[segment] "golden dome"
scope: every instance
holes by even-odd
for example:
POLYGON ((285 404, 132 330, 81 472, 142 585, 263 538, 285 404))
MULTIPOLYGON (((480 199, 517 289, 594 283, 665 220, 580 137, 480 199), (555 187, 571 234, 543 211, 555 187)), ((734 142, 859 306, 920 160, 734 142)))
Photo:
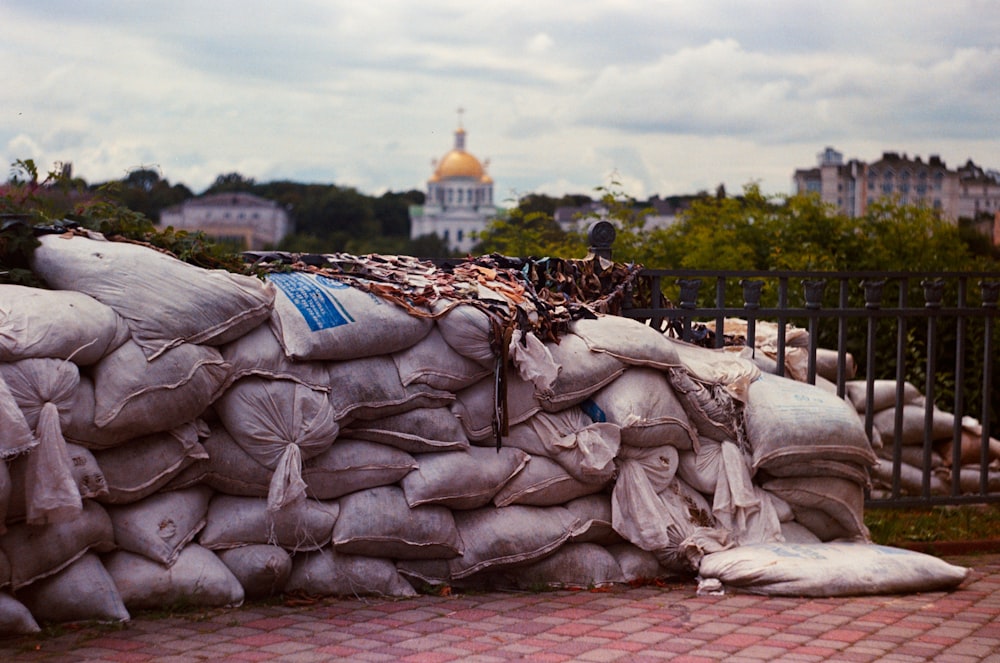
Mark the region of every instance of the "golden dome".
POLYGON ((471 178, 483 183, 493 182, 486 173, 484 166, 477 158, 465 150, 465 130, 459 126, 455 133, 455 146, 437 162, 435 170, 429 181, 438 182, 444 179, 457 178, 471 178))

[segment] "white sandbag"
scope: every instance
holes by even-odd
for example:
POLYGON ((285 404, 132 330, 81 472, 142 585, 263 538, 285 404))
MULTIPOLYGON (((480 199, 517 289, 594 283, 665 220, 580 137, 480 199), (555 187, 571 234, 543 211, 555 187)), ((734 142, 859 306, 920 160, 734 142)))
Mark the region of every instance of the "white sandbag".
POLYGON ((334 524, 339 514, 339 505, 333 501, 306 500, 286 506, 278 510, 269 510, 266 499, 251 497, 240 497, 215 494, 208 507, 205 526, 197 540, 200 545, 210 550, 219 551, 254 544, 274 544, 292 552, 316 550, 330 543, 334 524))
MULTIPOLYGON (((877 379, 873 381, 872 404, 872 412, 875 413, 896 405, 897 384, 895 380, 883 379, 877 379)), ((865 414, 867 406, 867 380, 852 380, 845 383, 846 396, 851 402, 859 414, 865 414)), ((903 382, 902 404, 912 403, 921 396, 919 389, 909 382, 903 382)))
POLYGON ((113 309, 85 294, 71 290, 49 290, 10 284, 0 284, 0 361, 10 362, 28 358, 47 358, 70 359, 79 366, 91 365, 129 339, 129 329, 125 322, 113 309))
POLYGON ((164 487, 176 485, 186 486, 202 482, 220 493, 241 496, 267 497, 273 471, 265 467, 239 446, 220 422, 212 421, 208 427, 208 433, 201 443, 204 451, 203 458, 195 460, 167 483, 164 487))
POLYGON ((870 535, 863 518, 864 488, 855 482, 835 477, 804 477, 800 478, 782 478, 765 481, 762 486, 765 490, 778 496, 791 506, 796 520, 808 528, 822 540, 846 539, 870 541, 870 535))
MULTIPOLYGON (((923 491, 923 470, 918 466, 902 460, 900 464, 900 489, 902 494, 909 495, 921 495, 923 491)), ((891 490, 893 483, 893 463, 891 459, 879 457, 876 465, 871 468, 871 474, 874 485, 891 490)), ((930 494, 935 495, 946 495, 950 493, 951 486, 950 481, 945 481, 937 472, 931 472, 929 478, 930 494)), ((909 447, 913 450, 923 452, 919 447, 909 447)))
POLYGON ((265 378, 291 380, 320 391, 328 391, 330 387, 327 368, 322 362, 308 361, 293 361, 286 356, 282 347, 269 325, 260 325, 248 333, 220 348, 222 359, 232 367, 225 387, 246 376, 254 375, 265 378))
POLYGON ((463 554, 462 540, 459 536, 451 510, 443 506, 425 505, 411 508, 407 503, 402 489, 395 486, 383 486, 349 494, 340 499, 340 514, 334 526, 332 539, 333 547, 342 553, 399 559, 422 559, 449 558, 463 554))
POLYGON ((493 504, 498 507, 507 507, 511 505, 523 505, 543 507, 561 505, 575 498, 596 493, 603 490, 603 485, 583 482, 570 475, 561 465, 543 456, 531 456, 527 465, 503 486, 493 497, 493 504))
MULTIPOLYGON (((923 445, 924 439, 925 417, 926 413, 924 403, 912 402, 902 406, 902 426, 899 438, 902 445, 923 445)), ((932 406, 930 439, 934 441, 947 439, 953 436, 956 416, 932 406)), ((885 446, 890 446, 896 441, 895 422, 897 407, 889 407, 873 414, 873 426, 878 429, 885 446)))
POLYGON ((81 375, 74 397, 73 406, 69 414, 68 420, 64 421, 62 429, 66 442, 74 442, 92 450, 110 448, 123 443, 137 436, 125 427, 120 429, 112 428, 100 428, 94 423, 96 404, 96 397, 93 379, 85 375, 81 375))
POLYGON ((286 550, 276 545, 260 544, 253 544, 235 548, 217 551, 217 555, 239 581, 247 599, 261 599, 280 594, 284 589, 292 570, 292 557, 286 550))
POLYGON ((670 339, 680 360, 684 372, 688 373, 692 378, 705 384, 720 387, 731 397, 741 403, 747 402, 749 385, 761 375, 761 370, 745 352, 745 348, 739 351, 732 347, 713 349, 699 346, 676 339, 670 339))
POLYGON ((744 436, 742 428, 742 403, 734 398, 722 384, 702 381, 694 377, 685 368, 672 368, 667 371, 668 378, 690 422, 701 436, 718 442, 729 441, 740 441, 744 436))
POLYGON ((208 457, 205 449, 199 440, 207 431, 205 423, 197 419, 168 431, 144 436, 110 449, 96 450, 93 453, 107 485, 107 494, 97 498, 100 502, 112 504, 126 504, 138 501, 155 493, 191 464, 208 457))
POLYGON ((670 445, 682 449, 690 449, 698 443, 697 434, 688 420, 687 415, 664 373, 650 368, 632 367, 610 384, 597 392, 580 406, 594 422, 608 422, 621 427, 621 444, 626 445, 652 447, 670 445))
POLYGON ((74 478, 66 442, 62 432, 62 425, 69 417, 79 379, 79 372, 76 365, 64 360, 37 358, 0 364, 0 373, 38 442, 25 459, 25 498, 27 523, 37 525, 62 522, 78 517, 82 508, 82 500, 74 478))
POLYGON ((608 546, 607 550, 614 558, 622 572, 625 582, 636 584, 648 583, 662 577, 668 576, 672 573, 661 565, 655 554, 644 550, 630 543, 624 542, 608 546))
POLYGON ((328 376, 330 388, 329 399, 336 419, 346 424, 353 419, 374 420, 420 408, 448 406, 454 401, 454 394, 434 389, 424 384, 403 385, 393 361, 389 356, 376 356, 347 361, 333 362, 328 365, 328 376))
POLYGON ((294 556, 292 570, 285 587, 286 592, 300 592, 311 595, 336 596, 365 596, 412 597, 418 595, 412 586, 401 578, 394 563, 388 559, 339 553, 330 548, 294 556))
POLYGON ((229 376, 229 368, 216 348, 185 343, 168 350, 147 363, 138 344, 130 340, 105 357, 93 367, 94 393, 94 425, 132 438, 172 429, 180 422, 190 421, 200 416, 217 395, 229 376))
POLYGON ((970 570, 922 553, 884 546, 860 543, 784 544, 775 543, 740 547, 708 555, 702 561, 699 571, 702 581, 717 580, 727 587, 751 593, 781 596, 832 597, 953 590, 969 576, 970 570))
POLYGON ((105 241, 93 238, 48 235, 40 238, 41 245, 33 252, 32 269, 53 288, 82 292, 107 305, 125 320, 130 329, 133 340, 141 346, 143 355, 151 360, 171 348, 184 343, 218 345, 235 339, 267 320, 274 300, 274 291, 257 278, 193 266, 152 248, 132 243, 105 241))
POLYGON ((5 431, 0 438, 0 460, 13 458, 24 453, 37 446, 38 440, 34 435, 1 373, 0 374, 0 430, 5 431))
POLYGON ((18 598, 31 612, 36 620, 44 622, 73 622, 80 621, 110 623, 128 622, 130 615, 123 602, 117 587, 96 554, 87 553, 58 573, 40 580, 18 590, 18 598))
POLYGON ((492 317, 484 309, 472 304, 456 304, 451 300, 440 300, 432 307, 437 319, 437 327, 447 344, 457 353, 492 371, 497 360, 492 344, 494 334, 492 317))
POLYGON ((305 498, 306 488, 301 475, 302 461, 316 456, 328 449, 339 433, 339 425, 326 394, 289 380, 269 380, 257 377, 246 377, 230 387, 214 405, 219 418, 236 443, 261 464, 274 471, 268 494, 269 509, 277 509, 305 498))
POLYGON ((0 635, 8 636, 21 635, 29 635, 38 633, 42 630, 28 608, 12 596, 6 592, 0 591, 0 635))
POLYGON ((456 392, 492 375, 494 369, 482 365, 458 353, 445 340, 440 330, 440 326, 436 325, 423 339, 408 349, 392 354, 401 382, 405 387, 415 383, 424 384, 439 390, 456 392))
POLYGON ((571 537, 571 541, 581 543, 595 543, 606 546, 622 542, 622 538, 613 528, 611 499, 609 494, 604 492, 571 499, 563 505, 568 510, 579 520, 580 524, 571 537))
POLYGON ((514 505, 501 508, 487 507, 480 509, 455 512, 455 522, 466 549, 462 555, 448 560, 450 578, 462 579, 485 570, 493 570, 538 560, 552 553, 566 542, 579 526, 579 520, 563 507, 538 507, 514 505))
POLYGON ((174 565, 168 568, 141 555, 119 550, 105 557, 105 567, 117 586, 125 606, 130 610, 161 609, 166 606, 179 605, 198 607, 239 607, 244 602, 244 591, 239 581, 214 553, 192 542, 183 548, 174 565))
POLYGON ((674 343, 661 333, 639 321, 619 316, 609 315, 600 315, 595 319, 579 319, 570 324, 570 331, 583 339, 591 351, 606 353, 629 365, 650 367, 662 370, 681 365, 674 343))
MULTIPOLYGON (((469 439, 474 442, 493 441, 493 421, 495 409, 495 380, 491 377, 482 380, 456 394, 456 400, 451 406, 452 412, 460 421, 469 439)), ((506 400, 508 425, 513 426, 523 422, 541 410, 541 406, 535 396, 534 386, 521 378, 512 368, 507 374, 507 383, 506 400)))
POLYGON ((342 436, 385 444, 410 453, 424 453, 440 451, 459 451, 470 448, 469 441, 459 421, 447 407, 429 407, 415 409, 395 415, 387 416, 372 420, 360 420, 353 422, 341 431, 342 436))
POLYGON ((561 370, 560 364, 553 358, 548 345, 544 343, 532 332, 514 328, 511 335, 511 339, 508 348, 508 359, 516 368, 519 376, 526 381, 531 382, 535 387, 536 392, 541 397, 546 397, 554 394, 554 385, 561 370))
POLYGON ((412 315, 404 308, 362 289, 323 275, 306 272, 270 273, 266 279, 278 289, 270 322, 288 357, 299 360, 345 360, 397 352, 415 344, 427 334, 433 325, 432 318, 412 315))
POLYGON ((302 474, 308 496, 327 501, 353 492, 379 486, 394 484, 419 466, 413 456, 397 448, 369 441, 348 439, 340 437, 326 451, 304 462, 302 474))
POLYGON ((575 407, 555 413, 539 412, 521 424, 511 427, 509 435, 502 444, 520 449, 534 456, 544 456, 559 463, 571 476, 585 483, 603 484, 612 479, 615 470, 614 461, 621 445, 621 432, 617 425, 606 423, 593 423, 583 411, 575 407))
POLYGON ((9 561, 11 569, 11 585, 15 591, 41 578, 55 574, 90 550, 103 553, 112 550, 115 546, 112 524, 105 510, 93 501, 86 500, 80 517, 68 522, 35 526, 19 523, 10 526, 5 534, 0 537, 0 549, 9 561))
POLYGON ((108 506, 107 511, 112 523, 115 540, 119 548, 142 555, 168 567, 174 564, 182 548, 192 541, 205 525, 209 502, 213 493, 208 487, 202 486, 183 490, 157 493, 133 504, 122 506, 108 506))
POLYGON ((436 504, 453 509, 473 509, 485 506, 508 481, 523 468, 528 461, 528 454, 511 447, 505 447, 498 450, 482 447, 472 447, 464 451, 450 451, 420 454, 416 456, 417 468, 402 477, 400 484, 410 508, 425 504, 436 504))
POLYGON ((760 379, 751 384, 748 402, 744 410, 747 434, 753 453, 752 468, 755 472, 762 469, 769 470, 782 466, 796 466, 806 464, 815 459, 833 460, 871 466, 876 458, 857 413, 849 403, 816 386, 772 375, 763 374, 760 379))
POLYGON ((614 556, 602 546, 591 543, 578 543, 568 542, 549 556, 523 566, 503 569, 494 575, 499 587, 511 587, 522 590, 555 589, 586 589, 606 587, 617 584, 623 584, 626 579, 614 556))
POLYGON ((559 366, 559 372, 548 393, 538 393, 537 396, 542 408, 549 412, 557 412, 578 404, 585 400, 592 394, 613 381, 624 372, 626 363, 607 353, 592 351, 580 336, 570 333, 559 336, 559 342, 546 344, 553 361, 559 366))
POLYGON ((794 544, 801 543, 822 543, 821 539, 804 526, 793 520, 781 523, 781 533, 782 537, 786 543, 794 544))

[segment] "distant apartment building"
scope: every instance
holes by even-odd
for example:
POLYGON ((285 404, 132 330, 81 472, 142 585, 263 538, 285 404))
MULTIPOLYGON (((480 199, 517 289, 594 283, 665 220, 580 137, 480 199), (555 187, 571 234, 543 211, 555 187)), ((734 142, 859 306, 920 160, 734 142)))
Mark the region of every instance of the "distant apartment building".
POLYGON ((793 177, 795 193, 817 193, 823 202, 833 205, 842 213, 852 217, 862 216, 875 201, 884 198, 894 199, 904 204, 922 204, 941 211, 942 216, 954 223, 963 218, 973 220, 996 216, 1000 209, 1000 172, 982 169, 970 160, 963 166, 950 171, 938 155, 932 155, 925 161, 918 156, 912 158, 895 152, 884 152, 879 160, 869 163, 854 159, 845 161, 842 153, 828 146, 818 157, 817 167, 796 170, 793 177))
POLYGON ((434 162, 434 171, 427 183, 427 192, 425 205, 410 206, 410 238, 414 239, 427 235, 436 235, 445 241, 452 252, 469 253, 476 242, 475 234, 484 230, 489 222, 497 216, 497 210, 493 198, 494 182, 487 173, 485 165, 465 149, 466 131, 460 126, 455 132, 453 148, 439 160, 434 162))
POLYGON ((290 218, 287 211, 277 203, 248 193, 237 192, 213 194, 190 199, 179 204, 163 209, 160 216, 160 225, 191 231, 201 231, 216 241, 234 246, 241 250, 257 250, 275 247, 292 230, 290 218))

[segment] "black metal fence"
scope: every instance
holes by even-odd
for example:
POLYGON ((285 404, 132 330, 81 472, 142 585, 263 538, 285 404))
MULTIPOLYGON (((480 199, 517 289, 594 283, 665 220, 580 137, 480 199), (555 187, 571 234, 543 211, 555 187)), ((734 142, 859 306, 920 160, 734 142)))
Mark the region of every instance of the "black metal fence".
POLYGON ((879 454, 884 460, 881 488, 869 494, 867 502, 873 506, 901 506, 1000 501, 1000 474, 994 465, 1000 445, 990 439, 1000 415, 1000 390, 996 385, 1000 280, 999 272, 924 273, 892 272, 777 272, 646 269, 623 313, 685 340, 716 347, 741 343, 752 348, 763 324, 773 331, 769 355, 776 373, 785 375, 788 353, 805 354, 805 380, 813 384, 823 380, 843 398, 851 380, 854 393, 864 385, 864 427, 870 438, 876 440, 875 383, 895 382, 892 431, 879 454), (923 393, 913 404, 923 407, 923 434, 917 443, 907 440, 906 402, 915 387, 923 393), (950 437, 942 438, 937 421, 941 412, 954 414, 950 437), (741 321, 727 337, 726 321, 741 321), (835 364, 819 365, 819 358, 836 357, 835 364), (919 469, 919 481, 912 474, 919 469))

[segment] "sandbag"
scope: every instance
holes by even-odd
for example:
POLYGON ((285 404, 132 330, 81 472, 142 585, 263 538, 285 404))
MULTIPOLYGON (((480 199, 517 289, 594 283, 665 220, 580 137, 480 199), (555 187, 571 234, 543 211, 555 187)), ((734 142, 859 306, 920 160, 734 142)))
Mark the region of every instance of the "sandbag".
POLYGON ((417 468, 403 477, 400 484, 410 508, 426 504, 436 504, 453 509, 473 509, 485 506, 508 481, 523 468, 528 461, 529 455, 518 449, 505 447, 498 450, 481 447, 472 447, 467 450, 458 452, 450 451, 420 454, 416 456, 417 468))
POLYGON ((213 492, 207 487, 203 486, 177 491, 157 493, 133 504, 122 506, 108 506, 107 511, 112 523, 116 543, 120 549, 139 554, 168 567, 174 564, 182 548, 192 541, 205 525, 209 502, 213 492))
POLYGON ((832 543, 810 544, 773 543, 739 547, 707 555, 702 561, 699 571, 702 581, 717 580, 727 587, 751 593, 781 596, 835 597, 949 590, 959 586, 969 575, 970 570, 922 553, 885 546, 860 543, 832 543))
POLYGON ((510 587, 523 590, 554 589, 584 589, 605 587, 626 582, 626 579, 614 556, 602 546, 591 543, 578 543, 568 542, 548 556, 523 566, 506 568, 495 574, 496 584, 502 588, 510 587))
POLYGON ((55 289, 82 292, 107 305, 125 320, 144 357, 152 360, 171 348, 183 344, 221 345, 241 336, 266 320, 270 314, 274 299, 273 289, 256 278, 216 269, 209 270, 185 263, 165 253, 147 246, 126 242, 105 241, 94 232, 90 237, 45 235, 39 238, 41 245, 34 250, 31 263, 33 271, 55 289))
POLYGON ((617 425, 606 423, 593 423, 583 411, 576 407, 556 413, 540 412, 521 424, 511 427, 509 436, 504 439, 504 444, 525 451, 533 456, 543 456, 557 462, 573 477, 585 483, 603 484, 612 479, 614 472, 614 459, 620 448, 621 432, 617 425))
POLYGON ((129 329, 125 322, 113 309, 85 294, 71 290, 49 290, 12 284, 0 284, 0 361, 11 362, 29 358, 45 358, 68 359, 81 366, 91 365, 129 339, 129 329))
POLYGON ((762 483, 763 489, 778 496, 790 505, 797 521, 804 525, 822 540, 847 539, 870 541, 870 534, 863 520, 864 488, 855 482, 835 477, 776 478, 762 483))
POLYGON ((624 542, 608 546, 607 550, 614 558, 622 572, 625 582, 639 584, 653 581, 659 578, 671 575, 671 571, 661 565, 655 554, 644 550, 630 543, 624 542))
POLYGON ((44 622, 70 622, 81 621, 109 623, 128 622, 130 615, 123 602, 117 587, 96 554, 87 553, 56 574, 39 580, 19 590, 18 597, 30 611, 35 619, 44 622))
POLYGON ((470 304, 458 304, 453 300, 441 299, 432 308, 437 318, 437 327, 445 341, 455 352, 492 371, 497 359, 492 345, 493 333, 493 319, 483 308, 470 304))
POLYGON ((131 340, 106 356, 93 367, 94 395, 94 423, 97 427, 132 438, 172 429, 182 422, 190 421, 200 416, 217 395, 228 378, 229 368, 216 348, 186 343, 173 347, 147 363, 139 345, 131 340))
POLYGON ((42 630, 28 608, 12 596, 6 592, 0 591, 0 635, 10 636, 19 635, 32 635, 42 630))
POLYGON ((869 442, 862 423, 853 407, 845 401, 816 386, 772 375, 764 374, 750 386, 748 402, 744 410, 747 434, 752 450, 752 467, 753 471, 770 470, 782 466, 800 466, 816 459, 833 460, 871 466, 876 458, 869 442))
MULTIPOLYGON (((732 347, 714 349, 706 348, 679 340, 670 338, 680 361, 682 371, 701 383, 720 388, 732 398, 741 403, 745 403, 748 397, 749 385, 761 376, 761 370, 751 357, 747 356, 747 348, 740 349, 732 347)), ((673 373, 675 369, 670 367, 667 373, 673 373)))
MULTIPOLYGON (((899 437, 901 444, 909 446, 923 444, 926 411, 923 403, 911 402, 902 406, 902 427, 899 437)), ((932 406, 930 440, 943 440, 953 437, 955 418, 953 414, 941 410, 932 406)), ((885 445, 892 445, 896 439, 895 422, 897 407, 890 407, 873 414, 873 426, 877 428, 885 445)))
POLYGON ((214 405, 219 418, 236 443, 261 464, 274 471, 268 493, 269 508, 276 510, 305 498, 306 488, 302 475, 302 461, 316 456, 328 449, 339 433, 339 425, 326 394, 289 380, 269 380, 257 377, 247 377, 234 384, 214 405))
POLYGON ((175 480, 182 487, 202 482, 221 493, 240 496, 267 497, 273 471, 267 468, 239 446, 220 422, 212 421, 208 426, 207 436, 201 442, 204 453, 173 478, 167 485, 174 485, 175 480))
POLYGON ((0 460, 13 458, 26 452, 37 446, 38 441, 20 409, 0 371, 0 428, 4 433, 0 438, 0 460))
MULTIPOLYGON (((897 391, 897 384, 895 380, 877 379, 873 381, 872 404, 872 412, 874 413, 897 405, 896 397, 897 391)), ((859 414, 865 414, 867 410, 867 380, 850 380, 845 383, 846 396, 851 402, 859 414)), ((922 396, 919 389, 909 382, 903 382, 902 404, 912 403, 922 396)))
POLYGON ((632 367, 613 382, 594 394, 581 405, 592 421, 613 423, 621 429, 621 444, 626 445, 652 447, 670 445, 680 449, 689 449, 698 444, 697 433, 688 420, 687 415, 663 372, 652 368, 632 367))
POLYGON ((267 275, 267 281, 277 287, 270 324, 289 358, 300 360, 345 360, 392 353, 408 348, 422 339, 434 325, 431 317, 415 317, 402 307, 353 285, 319 274, 304 272, 278 272, 267 275))
POLYGON ((390 559, 344 554, 328 547, 318 551, 295 555, 292 569, 284 590, 289 593, 300 592, 310 595, 333 596, 367 596, 412 597, 418 595, 412 586, 401 578, 394 563, 390 559))
POLYGON ((581 403, 592 394, 613 381, 625 371, 625 362, 607 353, 592 351, 580 336, 570 333, 559 336, 559 342, 546 344, 552 359, 559 368, 557 376, 547 393, 536 393, 542 408, 549 412, 557 412, 581 403))
POLYGON ((38 442, 25 459, 26 480, 24 485, 27 523, 37 525, 62 522, 78 517, 82 508, 82 499, 72 472, 72 466, 62 428, 63 423, 67 420, 74 401, 74 393, 79 383, 79 371, 75 364, 59 359, 35 358, 0 364, 0 374, 38 442))
POLYGON ((513 505, 501 508, 485 507, 480 509, 455 512, 455 523, 465 547, 463 554, 448 560, 450 578, 461 579, 486 570, 493 570, 540 559, 552 553, 567 541, 579 525, 579 520, 563 507, 538 507, 513 505))
POLYGON ((505 484, 493 497, 493 504, 498 507, 507 507, 511 505, 522 505, 543 507, 561 505, 575 498, 600 492, 603 488, 602 484, 582 482, 569 474, 561 465, 543 456, 531 456, 527 465, 505 484))
POLYGON ((207 453, 200 440, 207 430, 204 422, 197 420, 179 426, 169 431, 144 436, 110 449, 96 450, 93 453, 107 485, 107 494, 95 498, 103 503, 114 504, 128 504, 153 495, 188 466, 207 457, 207 453))
POLYGON ((583 339, 590 350, 607 354, 629 365, 650 367, 662 370, 681 365, 674 343, 661 333, 639 321, 623 317, 610 315, 599 315, 594 319, 582 318, 571 323, 570 331, 583 339))
POLYGON ((305 462, 302 471, 302 477, 305 482, 307 495, 322 500, 332 499, 357 491, 380 486, 394 484, 418 467, 415 457, 406 452, 390 446, 368 441, 343 438, 338 439, 328 449, 305 462))
POLYGON ((217 551, 218 557, 234 575, 243 587, 245 599, 261 599, 280 594, 284 589, 292 570, 292 557, 287 551, 277 545, 259 544, 253 544, 245 546, 217 551))
POLYGON ((220 348, 222 358, 231 368, 224 389, 241 378, 253 375, 264 378, 291 380, 316 390, 328 391, 330 387, 327 368, 322 362, 308 361, 293 361, 286 356, 282 347, 269 325, 260 325, 248 333, 220 348))
POLYGON ((266 499, 250 497, 238 497, 217 494, 212 499, 208 507, 204 526, 197 543, 210 550, 225 550, 253 544, 274 544, 292 552, 316 550, 330 543, 334 524, 340 511, 338 503, 307 500, 286 506, 278 510, 269 510, 266 499))
POLYGON ((0 537, 0 549, 9 561, 11 570, 11 585, 15 591, 40 579, 57 573, 90 550, 101 553, 111 551, 115 546, 112 523, 105 510, 95 502, 86 500, 80 517, 66 522, 35 526, 22 523, 11 525, 6 533, 0 537))
POLYGON ((700 436, 719 442, 729 441, 734 442, 741 441, 744 437, 742 425, 742 403, 733 398, 723 385, 700 380, 694 377, 685 368, 672 368, 666 372, 672 387, 691 423, 700 436))
MULTIPOLYGON (((493 443, 493 425, 496 393, 494 378, 490 378, 482 380, 456 394, 456 400, 451 406, 451 411, 459 420, 470 441, 493 443)), ((524 380, 511 369, 507 375, 506 406, 508 425, 513 426, 523 422, 541 410, 541 406, 536 397, 533 384, 524 380)))
POLYGON ((606 546, 622 542, 622 537, 613 529, 611 500, 609 494, 602 492, 572 499, 566 502, 563 506, 568 510, 579 520, 580 524, 571 537, 571 541, 579 543, 595 543, 606 546))
POLYGON ((341 431, 344 437, 366 440, 392 446, 410 453, 425 453, 439 451, 459 451, 469 448, 469 441, 459 421, 447 407, 428 407, 414 409, 409 411, 372 420, 360 420, 353 422, 341 431))
POLYGON ((340 514, 333 528, 332 544, 341 553, 400 559, 420 559, 448 558, 463 554, 463 545, 450 509, 436 505, 408 506, 402 489, 395 486, 383 486, 349 494, 340 499, 340 514))
POLYGON ((125 551, 116 551, 105 557, 105 567, 118 588, 124 604, 129 610, 160 609, 166 606, 180 605, 202 607, 239 607, 243 603, 245 595, 239 581, 214 553, 192 542, 183 548, 174 565, 168 568, 141 555, 125 551))
POLYGON ((424 384, 439 390, 456 392, 492 375, 492 367, 486 366, 464 356, 453 349, 445 340, 440 330, 440 326, 436 325, 424 338, 408 349, 392 354, 401 382, 405 387, 415 383, 424 384))
POLYGON ((403 386, 393 360, 387 356, 376 356, 347 361, 333 362, 328 365, 328 376, 330 388, 329 400, 336 419, 345 424, 354 419, 374 420, 420 408, 449 406, 456 398, 451 393, 434 389, 424 384, 415 383, 408 386, 403 386))

